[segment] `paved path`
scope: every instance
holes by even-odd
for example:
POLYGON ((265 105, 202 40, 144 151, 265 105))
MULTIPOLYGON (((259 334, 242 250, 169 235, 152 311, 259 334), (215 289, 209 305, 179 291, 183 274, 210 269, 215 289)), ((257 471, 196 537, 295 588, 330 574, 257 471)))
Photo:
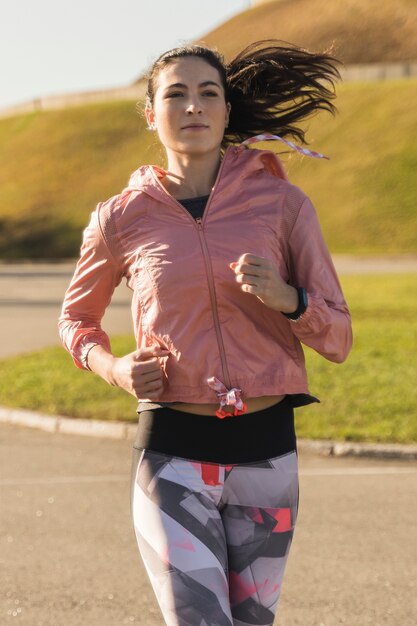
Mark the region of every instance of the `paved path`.
MULTIPOLYGON (((129 486, 131 442, 48 433, 0 423, 0 625, 21 624, 27 626, 120 626, 126 624, 163 625, 137 549, 130 519, 129 486)), ((301 504, 295 537, 287 569, 276 626, 415 626, 417 611, 417 542, 415 521, 417 516, 417 462, 404 463, 316 457, 300 453, 301 504)))
MULTIPOLYGON (((0 264, 0 357, 21 353, 59 343, 56 325, 64 293, 73 273, 74 263, 48 264, 22 264, 0 264)), ((417 255, 409 255, 385 257, 354 257, 346 255, 334 256, 335 264, 340 274, 347 273, 417 272, 417 255)), ((123 283, 117 288, 112 302, 103 320, 103 327, 111 334, 123 334, 131 332, 132 326, 130 311, 130 292, 123 283)))

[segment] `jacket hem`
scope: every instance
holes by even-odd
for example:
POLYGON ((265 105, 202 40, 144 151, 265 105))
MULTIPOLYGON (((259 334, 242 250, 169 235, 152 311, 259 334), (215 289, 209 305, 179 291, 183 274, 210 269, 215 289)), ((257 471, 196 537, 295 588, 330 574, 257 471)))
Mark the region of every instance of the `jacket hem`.
MULTIPOLYGON (((162 402, 166 403, 177 402, 185 402, 199 404, 213 404, 217 402, 216 394, 205 387, 184 387, 172 387, 157 400, 153 400, 153 402, 162 402)), ((268 384, 270 385, 246 386, 242 386, 242 399, 266 396, 283 395, 296 395, 301 394, 313 397, 306 385, 301 383, 299 384, 285 382, 278 385, 268 384)), ((146 402, 146 399, 140 399, 139 402, 146 402)))

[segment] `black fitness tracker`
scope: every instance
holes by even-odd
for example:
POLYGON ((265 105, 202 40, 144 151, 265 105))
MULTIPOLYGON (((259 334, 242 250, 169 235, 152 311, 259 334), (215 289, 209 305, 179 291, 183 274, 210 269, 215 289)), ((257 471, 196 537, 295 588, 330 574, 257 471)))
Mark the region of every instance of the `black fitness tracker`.
POLYGON ((282 314, 291 321, 297 321, 303 314, 306 310, 308 306, 308 299, 307 292, 305 288, 297 288, 298 298, 298 307, 294 312, 290 313, 284 313, 282 314))

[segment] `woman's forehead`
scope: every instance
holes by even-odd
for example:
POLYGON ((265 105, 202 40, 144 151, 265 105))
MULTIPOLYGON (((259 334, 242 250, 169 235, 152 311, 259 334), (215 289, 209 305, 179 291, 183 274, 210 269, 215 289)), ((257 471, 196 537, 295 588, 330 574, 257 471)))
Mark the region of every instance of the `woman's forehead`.
POLYGON ((180 83, 186 84, 192 80, 198 79, 202 83, 208 81, 216 82, 220 87, 222 86, 221 79, 218 70, 202 59, 195 57, 186 57, 173 60, 159 71, 157 78, 157 87, 166 87, 171 84, 180 83))

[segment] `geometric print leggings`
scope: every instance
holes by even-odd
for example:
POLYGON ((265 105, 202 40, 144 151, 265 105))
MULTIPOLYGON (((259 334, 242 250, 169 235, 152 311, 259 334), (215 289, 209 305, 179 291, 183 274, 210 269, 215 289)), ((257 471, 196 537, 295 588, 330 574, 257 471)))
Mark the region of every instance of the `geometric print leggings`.
POLYGON ((132 516, 138 547, 167 626, 227 626, 272 625, 280 594, 284 571, 292 539, 298 506, 298 465, 296 451, 268 460, 227 465, 189 460, 152 451, 134 448, 132 471, 132 516))

